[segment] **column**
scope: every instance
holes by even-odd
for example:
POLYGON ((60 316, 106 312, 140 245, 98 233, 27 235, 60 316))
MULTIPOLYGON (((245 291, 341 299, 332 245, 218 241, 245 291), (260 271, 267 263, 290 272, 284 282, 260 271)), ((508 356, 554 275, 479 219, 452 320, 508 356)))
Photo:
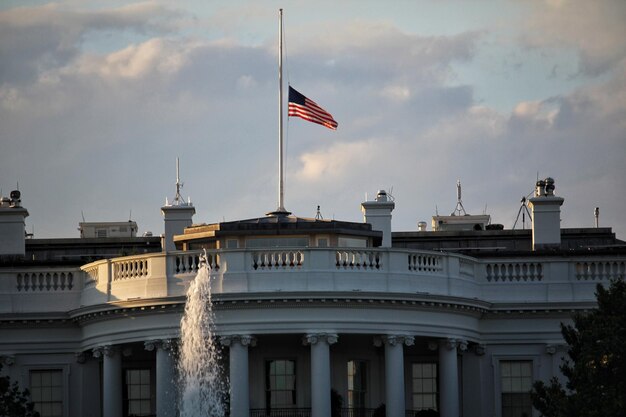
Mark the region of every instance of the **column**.
POLYGON ((457 346, 464 350, 467 346, 467 342, 462 340, 451 339, 450 338, 439 341, 439 373, 440 381, 439 385, 440 391, 440 417, 459 417, 459 382, 458 373, 457 346))
POLYGON ((338 338, 338 334, 316 333, 311 333, 304 336, 303 343, 311 346, 311 417, 327 417, 331 415, 331 406, 330 395, 331 387, 330 364, 330 355, 329 346, 337 342, 338 338))
POLYGON ((149 351, 156 350, 156 417, 175 417, 177 412, 177 407, 176 392, 174 383, 175 373, 175 368, 174 359, 172 355, 173 343, 171 339, 156 340, 146 341, 144 344, 145 349, 149 351))
POLYGON ((108 345, 93 349, 93 355, 97 358, 103 357, 103 417, 118 417, 122 415, 123 406, 122 401, 122 379, 121 356, 119 349, 113 345, 108 345))
POLYGON ((229 346, 229 363, 230 403, 230 417, 248 417, 250 404, 249 397, 249 370, 248 347, 256 345, 256 340, 253 336, 247 335, 230 335, 220 337, 220 343, 225 346, 229 346))
POLYGON ((412 346, 414 343, 414 337, 406 335, 385 335, 375 340, 375 345, 380 346, 384 344, 385 362, 385 389, 386 417, 405 417, 405 391, 404 368, 404 356, 403 345, 412 346))

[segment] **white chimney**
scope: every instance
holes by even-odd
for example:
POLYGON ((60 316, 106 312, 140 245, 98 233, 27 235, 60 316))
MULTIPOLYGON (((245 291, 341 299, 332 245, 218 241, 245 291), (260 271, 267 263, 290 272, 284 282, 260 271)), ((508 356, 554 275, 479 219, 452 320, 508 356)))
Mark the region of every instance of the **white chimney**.
POLYGON ((392 217, 391 213, 395 207, 395 203, 388 198, 387 194, 384 190, 380 190, 377 194, 375 201, 366 201, 361 204, 364 217, 364 222, 372 225, 372 229, 375 230, 382 231, 383 235, 381 247, 392 247, 391 232, 391 221, 392 217))
POLYGON ((192 225, 192 218, 195 213, 195 209, 192 204, 183 203, 185 204, 173 205, 168 205, 161 207, 161 211, 164 218, 164 237, 162 245, 164 251, 170 251, 177 250, 173 239, 174 236, 183 234, 185 228, 192 225))
POLYGON ((21 207, 20 192, 16 190, 10 193, 10 198, 0 196, 0 255, 21 256, 25 256, 25 218, 29 216, 28 212, 25 208, 21 207))
POLYGON ((532 216, 532 245, 533 251, 544 249, 559 248, 561 243, 560 218, 560 208, 565 199, 554 195, 554 191, 555 187, 553 179, 548 177, 544 180, 537 181, 536 186, 535 195, 528 200, 531 208, 532 216))

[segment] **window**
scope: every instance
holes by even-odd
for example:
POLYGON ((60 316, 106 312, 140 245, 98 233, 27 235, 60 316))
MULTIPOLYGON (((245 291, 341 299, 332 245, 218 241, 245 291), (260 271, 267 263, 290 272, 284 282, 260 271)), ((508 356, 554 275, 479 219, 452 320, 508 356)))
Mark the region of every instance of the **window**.
POLYGON ((151 403, 151 394, 150 369, 127 369, 125 373, 126 391, 126 399, 125 411, 127 416, 143 416, 153 414, 151 403))
POLYGON ((266 362, 266 407, 271 408, 284 408, 295 407, 296 403, 296 386, 295 361, 291 360, 271 360, 266 362))
POLYGON ((107 236, 107 230, 105 229, 97 229, 96 232, 96 237, 99 238, 106 238, 107 236))
POLYGON ((430 409, 434 410, 438 410, 438 394, 437 389, 438 385, 437 378, 437 363, 412 363, 412 406, 413 410, 426 410, 430 409))
POLYGON ((500 361, 501 391, 502 417, 528 417, 532 416, 532 406, 530 394, 532 383, 532 361, 500 361))
POLYGON ((367 390, 366 388, 367 384, 366 363, 365 361, 356 361, 352 360, 347 363, 348 385, 348 408, 352 409, 357 408, 364 408, 366 405, 366 394, 367 390))
POLYGON ((32 370, 30 373, 30 384, 31 398, 35 405, 34 409, 39 412, 41 417, 63 417, 63 370, 32 370))
POLYGON ((328 247, 328 238, 324 238, 326 237, 322 238, 317 238, 317 247, 324 248, 328 247))
POLYGON ((339 237, 338 240, 338 246, 343 248, 344 247, 349 248, 347 247, 363 248, 367 247, 367 241, 366 239, 354 238, 343 237, 339 237))
POLYGON ((261 248, 284 247, 309 247, 309 241, 308 237, 283 237, 281 238, 252 238, 246 240, 246 248, 261 248))
POLYGON ((227 239, 226 242, 226 248, 229 249, 237 249, 238 247, 238 240, 236 239, 227 239))

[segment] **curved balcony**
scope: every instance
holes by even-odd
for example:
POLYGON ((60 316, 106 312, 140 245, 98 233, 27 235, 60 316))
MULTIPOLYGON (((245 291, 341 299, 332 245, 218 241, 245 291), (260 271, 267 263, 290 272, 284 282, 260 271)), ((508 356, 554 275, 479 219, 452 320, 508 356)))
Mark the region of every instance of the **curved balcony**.
MULTIPOLYGON (((214 283, 212 293, 231 297, 252 298, 271 293, 312 294, 375 294, 389 296, 411 294, 460 298, 498 304, 515 304, 514 308, 526 305, 530 308, 538 308, 549 303, 594 302, 595 283, 626 275, 626 261, 623 257, 611 258, 596 257, 571 259, 543 257, 479 259, 457 254, 403 249, 302 248, 298 249, 254 249, 214 250, 207 253, 214 283)), ((94 262, 78 268, 63 268, 3 270, 0 275, 0 313, 18 314, 35 312, 60 313, 84 307, 106 304, 112 302, 184 297, 188 284, 195 276, 199 267, 201 251, 177 251, 122 257, 94 262)))

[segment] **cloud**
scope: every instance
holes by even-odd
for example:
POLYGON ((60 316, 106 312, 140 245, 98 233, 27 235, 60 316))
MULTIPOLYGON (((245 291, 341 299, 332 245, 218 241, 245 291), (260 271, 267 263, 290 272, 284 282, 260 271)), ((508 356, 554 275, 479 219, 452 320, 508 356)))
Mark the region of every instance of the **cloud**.
POLYGON ((571 47, 577 49, 579 56, 579 70, 584 74, 595 76, 605 73, 626 58, 626 24, 626 3, 620 0, 610 0, 595 2, 583 0, 532 2, 533 13, 529 16, 524 33, 524 43, 530 47, 547 48, 571 47))
POLYGON ((64 9, 61 5, 53 3, 40 6, 16 8, 0 11, 0 83, 28 83, 35 79, 42 72, 65 65, 81 54, 80 46, 86 34, 95 31, 131 31, 143 34, 162 34, 171 32, 179 26, 182 18, 181 12, 165 7, 153 2, 146 2, 123 6, 119 8, 94 11, 76 11, 64 9))
MULTIPOLYGON (((205 39, 180 36, 174 28, 177 17, 169 11, 148 3, 137 8, 84 12, 37 8, 42 17, 19 16, 8 39, 0 37, 3 52, 15 58, 16 68, 4 66, 0 90, 0 178, 5 189, 16 180, 24 190, 24 202, 41 237, 63 235, 73 230, 83 208, 89 220, 126 218, 131 208, 144 228, 161 231, 159 207, 173 191, 174 157, 181 156, 185 195, 191 195, 198 211, 196 222, 253 217, 275 209, 277 110, 276 55, 269 41, 250 44, 229 38, 205 39), (80 41, 86 33, 104 28, 118 34, 127 31, 149 33, 109 51, 85 51, 80 41), (15 36, 27 33, 32 28, 34 36, 19 43, 15 36), (37 32, 48 29, 50 37, 37 32)), ((315 215, 315 206, 321 203, 324 217, 360 221, 359 205, 365 194, 393 187, 397 205, 394 215, 394 229, 414 229, 416 221, 430 218, 437 204, 442 214, 454 208, 456 178, 462 179, 465 209, 476 214, 487 204, 495 222, 512 225, 522 195, 529 193, 537 173, 557 178, 557 192, 565 196, 564 226, 585 224, 587 204, 600 205, 604 222, 615 225, 622 221, 614 208, 624 206, 621 193, 607 193, 602 184, 624 189, 624 138, 626 115, 626 71, 616 63, 605 79, 566 94, 519 99, 512 114, 504 114, 475 99, 473 86, 455 84, 454 62, 472 62, 482 32, 443 36, 422 36, 405 33, 388 22, 346 22, 332 37, 325 26, 306 28, 290 39, 289 72, 294 86, 329 110, 341 124, 336 132, 295 118, 288 121, 287 173, 287 208, 299 216, 315 215)))

